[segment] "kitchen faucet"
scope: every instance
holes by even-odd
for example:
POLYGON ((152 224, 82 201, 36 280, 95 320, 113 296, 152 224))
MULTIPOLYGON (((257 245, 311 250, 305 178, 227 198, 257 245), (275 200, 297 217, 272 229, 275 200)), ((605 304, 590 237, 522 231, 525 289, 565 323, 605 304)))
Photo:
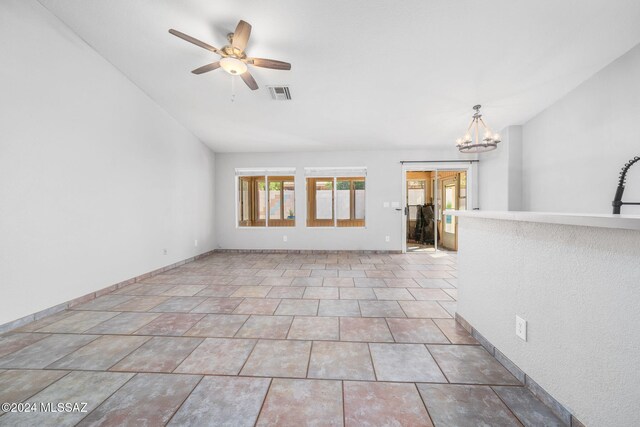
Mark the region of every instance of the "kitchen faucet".
POLYGON ((631 166, 640 160, 640 156, 635 156, 634 158, 625 164, 621 171, 618 185, 614 199, 612 203, 613 209, 613 214, 620 214, 621 206, 624 205, 640 205, 640 202, 622 202, 622 197, 625 187, 626 174, 631 166))

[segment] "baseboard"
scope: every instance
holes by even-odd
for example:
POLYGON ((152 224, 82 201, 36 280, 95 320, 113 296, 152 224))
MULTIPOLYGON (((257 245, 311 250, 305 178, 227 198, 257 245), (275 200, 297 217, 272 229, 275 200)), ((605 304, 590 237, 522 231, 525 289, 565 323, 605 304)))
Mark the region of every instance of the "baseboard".
POLYGON ((337 254, 361 254, 365 255, 378 254, 401 254, 403 251, 387 250, 300 250, 278 249, 216 249, 215 253, 245 253, 268 254, 308 254, 312 255, 337 254))
POLYGON ((184 260, 180 261, 109 286, 88 294, 40 311, 10 322, 0 325, 0 334, 22 327, 30 323, 64 310, 92 300, 98 297, 109 293, 128 285, 162 273, 174 268, 178 267, 214 253, 249 253, 272 254, 383 254, 397 254, 402 252, 400 251, 366 250, 364 251, 357 250, 353 251, 337 250, 333 251, 329 250, 285 250, 275 249, 271 250, 253 249, 215 249, 184 260))
POLYGON ((123 287, 159 274, 210 255, 216 251, 212 250, 177 262, 143 274, 118 283, 109 286, 88 294, 57 305, 40 311, 10 322, 0 325, 0 334, 22 327, 30 323, 64 310, 92 300, 96 298, 114 291, 123 287))
POLYGON ((467 321, 456 312, 455 319, 464 328, 497 360, 522 383, 559 418, 570 427, 586 427, 570 411, 537 383, 526 373, 508 358, 482 335, 467 321))

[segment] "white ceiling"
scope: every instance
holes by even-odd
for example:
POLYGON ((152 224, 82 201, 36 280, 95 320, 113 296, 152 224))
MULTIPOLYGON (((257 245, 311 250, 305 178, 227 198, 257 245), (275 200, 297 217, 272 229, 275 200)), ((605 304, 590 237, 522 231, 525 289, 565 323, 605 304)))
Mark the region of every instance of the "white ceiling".
POLYGON ((464 131, 475 103, 483 103, 486 122, 496 130, 528 120, 640 41, 640 2, 636 0, 299 0, 108 0, 39 0, 45 6, 187 128, 217 152, 424 148, 449 146, 464 131), (166 30, 175 28, 220 48, 241 18, 254 26, 247 50, 249 55, 292 62, 291 72, 249 67, 261 89, 251 92, 240 79, 218 70, 197 77, 189 71, 217 59, 216 55, 170 35, 166 30), (292 102, 271 101, 266 85, 289 84, 293 98, 292 102), (235 78, 235 98, 231 103, 232 82, 235 78))

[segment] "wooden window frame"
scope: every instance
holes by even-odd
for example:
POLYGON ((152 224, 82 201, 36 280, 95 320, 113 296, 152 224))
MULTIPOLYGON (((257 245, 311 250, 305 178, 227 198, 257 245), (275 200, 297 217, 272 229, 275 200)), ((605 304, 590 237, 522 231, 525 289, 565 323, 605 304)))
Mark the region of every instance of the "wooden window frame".
POLYGON ((251 226, 251 205, 248 209, 249 218, 244 218, 244 190, 243 183, 247 182, 248 200, 251 200, 252 194, 252 187, 250 177, 246 177, 240 176, 238 179, 238 186, 237 190, 238 200, 238 209, 237 226, 242 227, 246 227, 251 226))
POLYGON ((267 176, 267 187, 273 182, 278 182, 281 184, 280 193, 280 215, 281 219, 274 219, 270 218, 270 199, 269 195, 272 190, 268 189, 267 196, 267 207, 268 227, 295 227, 295 177, 291 176, 267 176), (284 182, 292 182, 294 185, 294 219, 288 219, 284 211, 284 182))
POLYGON ((307 178, 307 227, 333 227, 335 222, 335 179, 332 177, 319 177, 315 178, 307 178), (316 198, 317 182, 328 182, 332 182, 332 219, 316 219, 316 198))
MULTIPOLYGON (((266 227, 266 219, 259 219, 258 208, 259 195, 258 185, 261 181, 265 183, 265 193, 267 193, 267 181, 265 176, 240 176, 238 179, 238 199, 239 212, 238 219, 238 226, 243 227, 266 227), (243 182, 248 182, 248 199, 250 204, 248 210, 249 218, 243 218, 244 211, 243 182)), ((265 208, 269 205, 265 199, 265 208)), ((267 210, 265 214, 269 214, 267 210)))
MULTIPOLYGON (((364 177, 336 177, 336 191, 338 191, 337 184, 339 182, 349 182, 350 200, 350 219, 337 219, 337 227, 365 227, 365 219, 361 219, 357 219, 355 215, 356 209, 356 193, 355 182, 365 182, 365 199, 366 197, 366 181, 364 177)), ((365 210, 365 217, 366 219, 366 208, 365 210)))
POLYGON ((365 199, 366 197, 366 177, 337 177, 319 177, 307 178, 307 227, 365 227, 366 211, 365 206, 365 219, 355 219, 355 190, 355 182, 365 182, 365 199), (332 181, 332 219, 316 219, 316 200, 317 182, 327 182, 332 181), (337 201, 336 196, 338 189, 338 182, 345 182, 349 182, 350 194, 349 201, 350 219, 337 219, 337 201))
MULTIPOLYGON (((294 185, 294 204, 295 202, 295 176, 264 176, 238 176, 238 210, 237 227, 291 227, 295 226, 295 219, 286 219, 284 215, 284 182, 292 182, 294 185), (281 214, 283 219, 269 219, 270 212, 269 199, 269 182, 281 182, 281 214), (265 219, 259 219, 259 192, 258 185, 264 181, 265 189, 265 219), (249 218, 243 218, 244 211, 243 182, 248 182, 248 198, 250 205, 248 210, 249 214, 249 218)), ((294 207, 294 216, 295 214, 295 205, 294 207)))

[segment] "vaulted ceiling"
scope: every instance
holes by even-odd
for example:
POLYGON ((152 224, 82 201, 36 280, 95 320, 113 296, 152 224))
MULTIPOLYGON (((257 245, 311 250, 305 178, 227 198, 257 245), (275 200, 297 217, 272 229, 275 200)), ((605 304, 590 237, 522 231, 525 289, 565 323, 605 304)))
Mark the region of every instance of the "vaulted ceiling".
POLYGON ((44 5, 177 120, 217 152, 312 151, 318 150, 439 148, 449 146, 464 129, 476 103, 481 103, 489 125, 496 129, 525 122, 619 56, 640 42, 640 3, 636 0, 348 0, 132 0, 39 0, 44 5), (260 89, 251 92, 240 79, 218 70, 197 77, 189 71, 218 59, 216 55, 170 35, 167 30, 172 27, 220 48, 241 18, 254 26, 247 51, 250 56, 278 59, 293 63, 291 72, 251 68, 260 89), (293 101, 273 101, 266 86, 290 85, 293 101))

